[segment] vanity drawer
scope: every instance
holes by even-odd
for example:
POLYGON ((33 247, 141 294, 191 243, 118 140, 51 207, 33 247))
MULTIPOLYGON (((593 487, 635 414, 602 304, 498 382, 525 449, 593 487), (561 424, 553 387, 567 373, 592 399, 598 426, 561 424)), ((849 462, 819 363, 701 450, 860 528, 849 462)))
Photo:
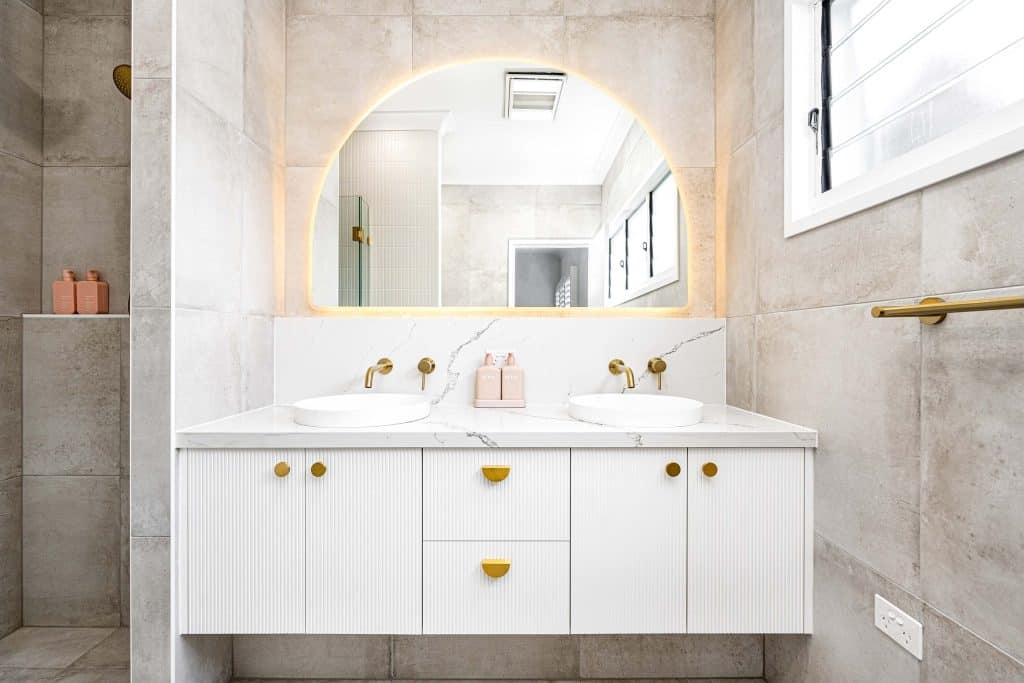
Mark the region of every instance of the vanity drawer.
POLYGON ((570 596, 570 551, 568 542, 425 542, 423 550, 423 632, 427 634, 563 634, 569 632, 570 596), (492 573, 500 574, 504 560, 508 563, 506 573, 497 577, 488 576, 481 564, 489 559, 492 573))
POLYGON ((569 540, 569 449, 532 448, 525 449, 428 449, 424 451, 423 471, 424 485, 424 539, 430 541, 517 540, 569 540))

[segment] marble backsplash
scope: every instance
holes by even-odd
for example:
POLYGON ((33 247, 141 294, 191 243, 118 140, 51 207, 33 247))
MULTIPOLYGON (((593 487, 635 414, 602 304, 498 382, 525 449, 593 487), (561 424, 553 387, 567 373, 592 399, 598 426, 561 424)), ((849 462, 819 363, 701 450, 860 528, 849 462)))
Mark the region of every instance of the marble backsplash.
POLYGON ((611 375, 606 368, 610 359, 619 357, 636 372, 637 392, 657 392, 657 379, 646 372, 648 358, 658 355, 669 363, 663 378, 663 393, 689 397, 709 403, 725 403, 725 319, 656 318, 586 319, 517 318, 354 318, 294 317, 275 319, 275 403, 290 404, 303 398, 336 393, 365 391, 362 386, 365 369, 383 356, 394 361, 394 372, 376 379, 374 392, 418 392, 421 385, 416 365, 424 355, 435 359, 438 369, 427 377, 426 391, 440 405, 467 405, 473 400, 475 373, 487 350, 513 350, 525 372, 526 399, 533 403, 560 403, 573 394, 622 391, 625 377, 611 375))

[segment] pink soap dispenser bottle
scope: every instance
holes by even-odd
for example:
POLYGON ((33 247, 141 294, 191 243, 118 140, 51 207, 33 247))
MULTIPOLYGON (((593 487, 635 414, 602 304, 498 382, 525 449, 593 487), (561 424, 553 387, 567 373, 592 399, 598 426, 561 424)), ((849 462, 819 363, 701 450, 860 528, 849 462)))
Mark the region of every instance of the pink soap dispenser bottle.
POLYGON ((501 398, 501 373, 499 368, 495 366, 492 353, 487 353, 484 360, 484 365, 477 369, 476 374, 476 398, 478 401, 485 400, 497 400, 501 398))
POLYGON ((62 279, 52 282, 52 305, 54 314, 72 314, 76 313, 76 287, 75 274, 73 270, 66 269, 62 271, 62 279))
POLYGON ((524 400, 524 369, 516 365, 516 359, 514 353, 510 352, 506 359, 505 366, 501 368, 501 396, 503 400, 509 400, 520 401, 524 400))

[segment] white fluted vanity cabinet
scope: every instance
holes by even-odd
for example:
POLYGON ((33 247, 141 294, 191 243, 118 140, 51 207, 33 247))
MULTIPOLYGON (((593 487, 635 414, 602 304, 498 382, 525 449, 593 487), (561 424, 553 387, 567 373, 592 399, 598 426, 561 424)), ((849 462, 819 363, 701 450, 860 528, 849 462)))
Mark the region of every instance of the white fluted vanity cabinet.
POLYGON ((695 427, 637 433, 567 420, 562 411, 462 411, 411 424, 359 430, 312 429, 295 426, 281 408, 258 411, 178 433, 175 582, 181 634, 311 633, 317 634, 809 633, 811 629, 813 459, 817 437, 813 431, 723 406, 695 427))

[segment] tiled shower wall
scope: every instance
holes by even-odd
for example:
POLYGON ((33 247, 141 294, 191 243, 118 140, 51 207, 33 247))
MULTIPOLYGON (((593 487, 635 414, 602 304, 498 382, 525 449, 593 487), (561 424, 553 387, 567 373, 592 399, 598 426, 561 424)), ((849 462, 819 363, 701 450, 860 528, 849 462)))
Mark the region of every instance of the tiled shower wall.
POLYGON ((873 319, 868 311, 874 303, 908 303, 931 294, 956 299, 1024 293, 1024 201, 1024 155, 1018 154, 795 237, 783 239, 783 0, 720 0, 716 27, 718 223, 724 238, 727 283, 722 303, 728 315, 728 402, 816 428, 821 436, 816 465, 815 636, 766 638, 766 675, 771 681, 882 680, 905 682, 1024 680, 1024 592, 1018 589, 1024 558, 1024 458, 1024 314, 1013 311, 951 315, 941 326, 923 326, 915 319, 873 319), (919 662, 873 628, 873 594, 879 593, 924 622, 924 662, 919 662))

